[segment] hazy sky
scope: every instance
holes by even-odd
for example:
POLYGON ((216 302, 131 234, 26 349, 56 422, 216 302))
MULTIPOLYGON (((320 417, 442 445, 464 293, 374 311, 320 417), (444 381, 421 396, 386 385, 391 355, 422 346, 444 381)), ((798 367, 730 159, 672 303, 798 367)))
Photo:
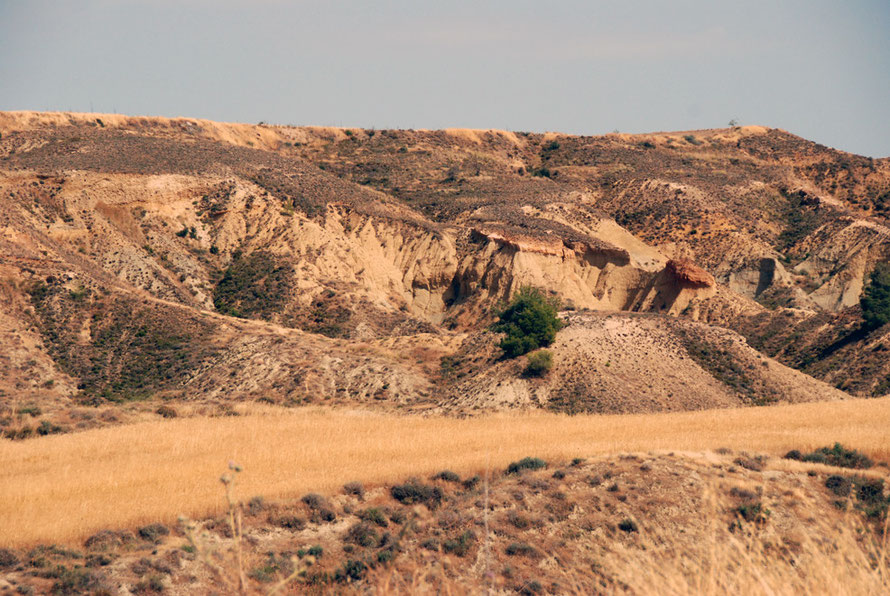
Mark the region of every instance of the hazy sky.
POLYGON ((292 0, 0 0, 0 110, 30 109, 117 112, 130 114, 202 117, 216 120, 388 128, 470 127, 591 134, 722 127, 733 117, 741 123, 779 127, 824 144, 873 157, 890 156, 890 0, 708 1, 558 1, 292 0))

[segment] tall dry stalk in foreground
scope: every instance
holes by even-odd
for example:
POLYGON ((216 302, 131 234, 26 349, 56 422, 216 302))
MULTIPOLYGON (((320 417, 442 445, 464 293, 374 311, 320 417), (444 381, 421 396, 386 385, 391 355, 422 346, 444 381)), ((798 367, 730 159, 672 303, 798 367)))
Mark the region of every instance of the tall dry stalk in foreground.
MULTIPOLYGON (((205 532, 198 533, 198 523, 180 516, 180 525, 191 547, 210 572, 216 582, 218 587, 228 593, 247 594, 254 592, 245 574, 243 539, 243 506, 235 497, 235 481, 242 468, 233 462, 229 462, 229 472, 220 477, 220 481, 224 485, 227 508, 226 518, 232 538, 229 544, 220 544, 205 532)), ((278 593, 305 571, 306 566, 293 556, 291 562, 294 569, 291 574, 281 579, 268 589, 265 594, 270 595, 278 593)))

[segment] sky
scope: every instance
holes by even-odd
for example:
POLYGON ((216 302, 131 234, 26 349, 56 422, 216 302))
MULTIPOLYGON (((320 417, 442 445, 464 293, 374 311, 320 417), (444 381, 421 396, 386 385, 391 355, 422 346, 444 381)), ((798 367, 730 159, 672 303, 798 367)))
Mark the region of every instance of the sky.
POLYGON ((779 128, 832 147, 872 157, 890 157, 890 0, 752 0, 733 2, 718 0, 611 1, 441 0, 0 0, 0 110, 61 110, 190 117, 238 122, 385 128, 486 128, 592 134, 723 128, 730 120, 779 128))

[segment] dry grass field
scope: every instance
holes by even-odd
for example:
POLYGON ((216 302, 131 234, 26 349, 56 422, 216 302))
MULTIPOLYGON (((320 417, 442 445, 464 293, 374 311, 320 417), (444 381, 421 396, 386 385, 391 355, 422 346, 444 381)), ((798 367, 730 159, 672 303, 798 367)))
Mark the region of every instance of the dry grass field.
POLYGON ((252 409, 237 417, 184 419, 107 428, 20 442, 0 441, 0 546, 20 547, 42 542, 71 543, 103 528, 129 527, 152 521, 173 522, 179 514, 200 516, 222 511, 224 504, 218 477, 231 459, 245 468, 239 480, 241 496, 263 495, 267 500, 338 490, 345 482, 385 483, 446 468, 465 474, 502 466, 523 455, 568 459, 606 453, 667 451, 702 451, 725 447, 779 455, 790 449, 810 449, 838 441, 886 462, 890 457, 890 398, 781 406, 652 415, 602 416, 564 416, 549 414, 493 415, 467 419, 436 417, 399 417, 347 411, 252 409))

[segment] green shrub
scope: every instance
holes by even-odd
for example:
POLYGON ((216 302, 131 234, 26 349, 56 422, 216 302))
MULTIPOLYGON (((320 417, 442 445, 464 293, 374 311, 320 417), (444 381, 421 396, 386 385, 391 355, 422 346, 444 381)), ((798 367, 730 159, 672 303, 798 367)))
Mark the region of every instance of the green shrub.
POLYGON ((383 512, 377 508, 370 508, 360 512, 358 516, 361 520, 373 523, 381 527, 387 527, 389 522, 383 512))
POLYGON ((159 523, 155 523, 143 527, 138 530, 138 533, 140 537, 148 541, 155 542, 159 542, 162 537, 169 535, 169 529, 164 525, 159 523))
POLYGON ((164 591, 164 576, 158 573, 153 573, 146 578, 142 578, 134 587, 136 593, 158 592, 159 593, 164 591))
POLYGON ((350 542, 363 547, 376 547, 379 541, 379 536, 372 526, 366 522, 358 522, 349 528, 344 538, 344 542, 350 542))
POLYGON ((432 477, 432 479, 437 480, 435 479, 451 482, 457 483, 461 482, 460 476, 452 471, 448 470, 443 470, 437 474, 432 477))
POLYGON ((478 485, 481 480, 481 476, 475 475, 474 476, 463 481, 462 485, 465 489, 470 490, 474 489, 478 485))
POLYGON ((537 552, 534 547, 525 543, 519 543, 515 542, 508 545, 505 550, 505 554, 512 556, 533 556, 537 552))
POLYGON ((865 329, 875 329, 890 322, 890 264, 881 264, 872 271, 869 284, 865 289, 860 300, 865 329))
POLYGON ((42 420, 39 425, 36 432, 40 435, 43 436, 60 433, 64 431, 63 428, 50 422, 46 420, 42 420))
POLYGON ((355 496, 361 500, 364 498, 365 491, 362 483, 358 482, 350 482, 344 485, 343 489, 346 494, 355 496))
POLYGON ((361 561, 353 560, 347 560, 340 569, 337 570, 334 576, 335 580, 340 582, 353 581, 358 581, 363 578, 368 568, 366 564, 361 561))
POLYGON ((405 484, 393 486, 390 491, 393 498, 403 504, 415 504, 422 503, 432 510, 437 508, 441 502, 444 496, 440 488, 421 484, 416 481, 410 481, 405 484))
POLYGON ((20 561, 18 557, 10 550, 4 548, 0 548, 0 569, 5 569, 12 568, 18 565, 20 561))
POLYGON ((850 494, 852 486, 852 482, 850 478, 838 475, 831 475, 826 479, 825 486, 836 495, 844 498, 850 494))
POLYGON ((638 532, 638 525, 634 520, 627 518, 618 523, 618 528, 622 531, 627 533, 638 532))
POLYGON ((821 463, 838 467, 857 469, 865 469, 873 467, 873 462, 866 456, 854 450, 844 448, 840 443, 836 443, 831 447, 823 447, 803 456, 802 461, 814 463, 821 463))
POLYGON ((511 510, 507 516, 507 521, 516 528, 521 530, 528 529, 532 525, 532 521, 527 517, 516 511, 511 510))
POLYGON ((377 563, 386 563, 392 561, 395 555, 393 551, 389 549, 385 549, 387 550, 382 550, 377 553, 377 563))
POLYGON ((770 515, 770 510, 765 508, 759 501, 755 503, 749 503, 738 506, 734 511, 739 518, 743 521, 761 524, 765 523, 770 515))
POLYGON ((856 496, 858 501, 869 504, 879 503, 884 500, 883 494, 884 482, 883 478, 870 478, 858 477, 855 482, 856 486, 856 496))
POLYGON ((468 530, 467 531, 455 538, 444 541, 442 547, 445 552, 454 554, 457 556, 462 557, 466 555, 477 538, 472 531, 468 530))
POLYGON ((499 320, 491 327, 494 331, 506 333, 499 345, 507 358, 515 358, 542 347, 548 346, 554 341, 556 334, 564 325, 557 316, 559 301, 554 297, 548 297, 542 291, 525 285, 513 298, 507 307, 498 313, 499 320))
POLYGON ((529 354, 527 360, 527 365, 523 372, 524 375, 530 377, 542 377, 549 373, 553 365, 552 353, 548 350, 542 349, 529 354))
POLYGON ((517 474, 527 469, 534 470, 546 468, 547 464, 545 461, 539 458, 526 457, 518 461, 512 462, 507 469, 507 474, 517 474))
POLYGON ((165 418, 174 418, 178 416, 178 413, 176 409, 170 406, 162 405, 156 409, 156 413, 161 416, 165 418))
POLYGON ((270 253, 259 251, 246 256, 237 250, 233 255, 232 261, 213 291, 214 307, 222 314, 243 318, 254 316, 261 318, 268 318, 280 312, 285 306, 292 282, 293 271, 286 263, 270 253))
POLYGON ((298 531, 304 529, 306 525, 305 519, 294 515, 285 514, 274 518, 270 520, 273 524, 283 528, 298 531))

